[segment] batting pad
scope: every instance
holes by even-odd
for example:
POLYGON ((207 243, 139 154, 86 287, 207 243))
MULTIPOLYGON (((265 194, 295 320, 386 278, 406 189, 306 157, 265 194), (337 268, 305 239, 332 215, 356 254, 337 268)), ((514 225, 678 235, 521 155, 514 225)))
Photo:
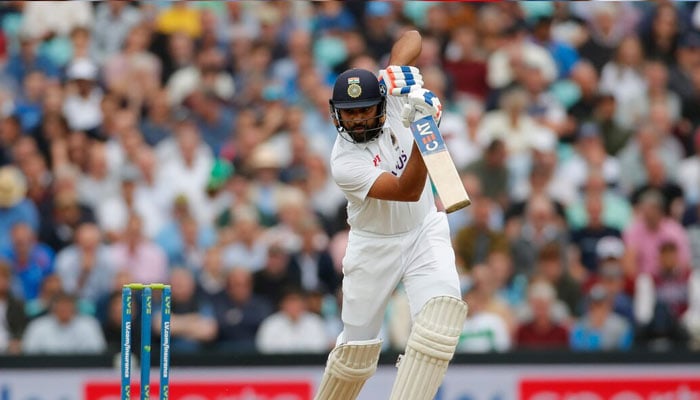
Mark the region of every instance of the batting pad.
POLYGON ((397 376, 390 396, 390 400, 432 400, 443 380, 449 363, 453 356, 467 313, 467 304, 460 299, 449 296, 431 297, 417 316, 407 343, 405 354, 399 359, 397 376))
POLYGON ((365 341, 357 341, 339 345, 330 353, 324 374, 318 391, 314 400, 355 400, 359 394, 365 382, 375 373, 381 349, 381 340, 376 339, 365 341))

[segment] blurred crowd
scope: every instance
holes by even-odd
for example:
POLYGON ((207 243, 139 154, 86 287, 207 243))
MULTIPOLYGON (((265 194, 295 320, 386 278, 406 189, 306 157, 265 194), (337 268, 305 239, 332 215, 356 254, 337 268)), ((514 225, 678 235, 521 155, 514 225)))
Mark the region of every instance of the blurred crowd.
MULTIPOLYGON (((470 309, 457 352, 481 352, 538 349, 602 350, 700 348, 700 14, 697 2, 511 2, 495 3, 330 1, 200 2, 120 1, 67 1, 37 2, 3 1, 0 8, 0 355, 119 352, 122 284, 165 282, 172 284, 172 351, 177 352, 219 351, 278 353, 329 351, 340 329, 342 263, 348 231, 344 197, 329 176, 328 161, 336 132, 329 115, 328 101, 335 75, 353 66, 377 71, 385 66, 394 40, 408 28, 423 34, 423 50, 417 62, 427 87, 439 96, 444 107, 441 130, 474 204, 449 216, 464 294, 470 309)), ((385 349, 403 350, 410 328, 410 314, 403 290, 399 287, 390 302, 382 332, 385 349)))

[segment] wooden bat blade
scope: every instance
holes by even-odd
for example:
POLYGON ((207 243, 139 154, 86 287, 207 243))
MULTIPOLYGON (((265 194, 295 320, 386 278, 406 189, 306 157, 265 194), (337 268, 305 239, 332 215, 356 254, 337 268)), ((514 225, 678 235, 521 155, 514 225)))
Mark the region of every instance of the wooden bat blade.
POLYGON ((432 116, 428 116, 411 123, 411 130, 422 156, 431 179, 447 213, 453 212, 472 204, 462 181, 436 124, 432 116))

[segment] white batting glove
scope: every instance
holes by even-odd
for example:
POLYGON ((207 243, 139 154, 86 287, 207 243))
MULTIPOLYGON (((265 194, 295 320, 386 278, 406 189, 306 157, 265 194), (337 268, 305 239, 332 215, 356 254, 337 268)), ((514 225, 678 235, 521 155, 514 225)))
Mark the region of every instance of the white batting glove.
POLYGON ((439 124, 442 113, 442 106, 438 97, 428 89, 420 88, 410 92, 406 97, 404 106, 401 115, 401 120, 405 127, 409 127, 411 123, 418 119, 422 118, 429 115, 433 116, 436 123, 439 124))
POLYGON ((379 74, 387 89, 387 93, 394 96, 402 96, 407 94, 414 90, 421 88, 423 84, 423 79, 418 68, 411 66, 389 66, 385 69, 380 70, 379 74))

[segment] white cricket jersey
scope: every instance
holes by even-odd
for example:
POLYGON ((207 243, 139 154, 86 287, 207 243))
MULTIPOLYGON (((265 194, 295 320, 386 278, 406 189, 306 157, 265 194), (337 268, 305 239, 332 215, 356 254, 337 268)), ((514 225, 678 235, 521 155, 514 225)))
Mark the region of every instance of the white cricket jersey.
POLYGON ((344 193, 348 201, 348 223, 353 231, 362 231, 375 234, 390 235, 408 232, 421 224, 428 213, 435 210, 434 198, 428 178, 420 198, 417 202, 405 202, 381 200, 366 196, 375 181, 382 173, 390 173, 399 176, 403 173, 411 153, 413 138, 409 128, 405 128, 401 122, 400 115, 403 104, 400 98, 387 96, 387 117, 381 134, 374 140, 367 143, 352 143, 339 136, 336 139, 331 156, 331 173, 336 183, 344 193))

